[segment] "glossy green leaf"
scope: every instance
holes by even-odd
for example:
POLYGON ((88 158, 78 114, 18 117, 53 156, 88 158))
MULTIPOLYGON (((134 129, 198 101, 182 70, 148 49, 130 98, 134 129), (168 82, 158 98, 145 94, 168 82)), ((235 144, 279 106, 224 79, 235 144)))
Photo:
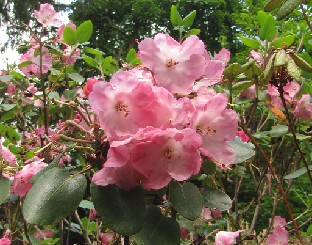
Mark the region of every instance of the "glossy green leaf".
POLYGON ((85 80, 80 74, 76 73, 72 73, 68 74, 69 78, 71 78, 71 79, 79 84, 82 84, 85 80))
POLYGON ((87 53, 94 54, 95 55, 99 54, 100 55, 104 55, 104 52, 100 51, 100 50, 87 47, 86 46, 83 50, 87 53))
POLYGON ((91 194, 94 205, 104 224, 111 229, 116 232, 123 235, 132 235, 138 232, 143 226, 146 208, 142 189, 138 188, 129 191, 121 190, 117 186, 113 185, 103 186, 99 186, 92 184, 91 187, 91 194))
POLYGON ((69 26, 67 26, 64 28, 63 35, 63 40, 66 44, 70 45, 70 46, 78 44, 77 43, 77 35, 76 31, 69 26))
POLYGON ((194 220, 201 214, 202 208, 202 198, 201 194, 198 189, 194 184, 187 182, 185 182, 181 184, 175 181, 172 181, 169 186, 169 201, 177 212, 181 214, 184 217, 190 220, 194 220))
POLYGON ((259 31, 259 36, 261 40, 263 40, 272 41, 275 36, 276 36, 277 30, 277 29, 275 25, 276 22, 273 16, 269 15, 266 19, 264 23, 261 27, 259 31))
POLYGON ((287 46, 285 47, 289 47, 294 41, 296 36, 294 35, 288 35, 288 36, 280 38, 271 42, 271 47, 273 47, 277 49, 278 48, 282 48, 284 44, 285 45, 287 46))
POLYGON ((233 85, 232 88, 234 90, 243 90, 248 88, 252 86, 253 84, 254 86, 254 82, 252 81, 241 81, 243 82, 238 82, 233 85))
POLYGON ((237 63, 233 63, 224 70, 224 76, 228 78, 234 79, 236 76, 243 72, 242 66, 241 65, 237 63))
POLYGON ((7 178, 0 175, 0 204, 2 204, 7 198, 10 192, 10 180, 7 178))
POLYGON ((77 41, 80 43, 88 42, 91 37, 93 30, 93 25, 91 21, 89 20, 82 23, 82 24, 78 26, 76 31, 77 35, 77 41))
POLYGON ((288 133, 288 126, 284 125, 275 125, 277 126, 273 126, 270 132, 270 136, 273 137, 280 137, 288 133))
POLYGON ((182 21, 182 26, 186 29, 190 28, 192 25, 196 16, 196 10, 193 10, 192 12, 185 17, 182 21))
POLYGON ((273 10, 279 6, 283 1, 284 0, 269 0, 264 7, 264 11, 269 12, 273 10))
POLYGON ((2 104, 0 105, 1 107, 4 111, 8 111, 14 108, 15 106, 16 108, 16 104, 2 104))
POLYGON ((170 218, 164 217, 158 208, 150 204, 147 208, 145 220, 143 228, 138 233, 133 236, 135 241, 139 245, 175 245, 179 244, 180 238, 180 230, 179 225, 174 219, 170 218))
POLYGON ((200 29, 192 29, 188 31, 187 31, 185 35, 185 39, 186 38, 192 35, 199 35, 201 31, 200 29))
POLYGON ((260 25, 263 25, 266 19, 269 15, 269 14, 261 10, 257 12, 257 18, 259 22, 260 25))
POLYGON ((226 142, 231 146, 233 153, 234 151, 235 157, 233 163, 234 164, 240 163, 245 161, 249 159, 255 155, 254 146, 252 143, 242 142, 240 137, 235 137, 235 141, 230 141, 226 142))
POLYGON ((133 48, 131 49, 130 49, 126 57, 126 61, 130 64, 132 61, 133 60, 137 58, 137 56, 136 52, 134 48, 133 48))
POLYGON ((209 208, 214 210, 225 211, 229 210, 232 206, 232 201, 228 195, 221 191, 217 189, 209 187, 207 187, 203 190, 202 194, 205 208, 209 208))
POLYGON ((301 75, 301 71, 294 61, 293 59, 289 59, 287 65, 287 67, 286 67, 289 74, 292 78, 298 82, 301 82, 302 78, 301 75))
POLYGON ((64 96, 66 100, 75 100, 75 99, 77 95, 78 88, 76 88, 69 90, 65 90, 63 93, 64 96))
MULTIPOLYGON (((284 175, 284 179, 293 179, 297 178, 306 173, 307 173, 307 169, 304 167, 300 169, 295 171, 295 172, 292 173, 285 176, 284 175)), ((312 165, 310 165, 309 168, 310 171, 312 171, 312 165)))
POLYGON ((86 200, 82 200, 79 205, 79 207, 87 209, 94 209, 94 205, 93 202, 86 200))
POLYGON ((240 40, 247 46, 253 49, 258 49, 260 46, 260 42, 258 40, 250 38, 244 37, 240 37, 240 40))
POLYGON ((97 68, 98 66, 98 64, 96 60, 89 56, 83 54, 82 56, 85 62, 92 67, 97 68))
POLYGON ((175 5, 172 5, 171 8, 170 16, 170 20, 171 24, 175 27, 181 26, 182 22, 182 19, 175 5))
MULTIPOLYGON (((290 52, 290 56, 298 67, 307 72, 312 73, 312 65, 308 64, 310 63, 308 62, 304 59, 295 53, 294 52, 290 52)), ((307 53, 303 54, 309 59, 310 57, 307 53)))
POLYGON ((288 60, 288 55, 287 55, 285 50, 283 49, 282 49, 278 51, 275 58, 274 65, 276 67, 283 66, 287 64, 289 59, 288 60))
POLYGON ((85 176, 81 174, 70 176, 69 171, 61 168, 55 167, 44 173, 35 183, 28 193, 24 202, 23 209, 23 214, 27 222, 33 224, 46 225, 50 225, 67 216, 72 214, 78 206, 84 195, 87 184, 85 176))

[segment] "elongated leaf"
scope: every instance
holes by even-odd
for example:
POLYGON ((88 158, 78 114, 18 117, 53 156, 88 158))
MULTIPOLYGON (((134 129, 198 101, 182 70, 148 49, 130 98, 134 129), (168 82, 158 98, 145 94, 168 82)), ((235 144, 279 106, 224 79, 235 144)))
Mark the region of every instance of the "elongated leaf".
POLYGON ((180 232, 179 225, 174 219, 170 218, 164 217, 158 208, 152 205, 147 207, 147 212, 143 228, 141 229, 139 233, 135 234, 134 237, 135 242, 139 245, 175 245, 179 244, 180 236, 180 232))
POLYGON ((92 67, 97 68, 98 66, 98 64, 96 60, 89 56, 83 54, 82 56, 86 63, 92 67))
POLYGON ((142 189, 138 188, 133 190, 128 191, 120 190, 116 185, 100 186, 95 185, 91 184, 91 194, 94 205, 104 224, 114 231, 120 234, 125 235, 132 235, 138 232, 143 226, 145 215, 145 206, 144 197, 142 189))
POLYGON ((9 194, 10 190, 10 180, 7 178, 0 175, 0 204, 2 204, 7 198, 9 194))
POLYGON ((169 188, 169 201, 175 209, 178 212, 184 217, 190 220, 194 220, 201 214, 202 208, 202 198, 201 194, 196 186, 191 183, 187 182, 185 182, 181 184, 175 181, 174 181, 170 183, 169 188))
POLYGON ((201 31, 200 29, 192 29, 188 31, 187 32, 185 35, 186 38, 192 35, 199 35, 201 31))
POLYGON ((182 24, 186 30, 187 29, 190 28, 192 25, 196 16, 196 10, 193 11, 189 14, 182 20, 182 24))
POLYGON ((206 187, 203 191, 202 193, 205 207, 208 208, 216 210, 223 211, 229 210, 232 206, 232 201, 228 195, 221 191, 217 189, 209 187, 206 187))
POLYGON ((288 35, 288 36, 280 38, 271 42, 271 47, 278 48, 282 48, 284 44, 285 46, 286 44, 286 47, 290 46, 294 41, 296 36, 294 35, 288 35))
POLYGON ((84 81, 85 80, 80 74, 76 73, 71 73, 67 75, 71 78, 71 79, 79 84, 82 84, 84 81))
POLYGON ((126 61, 129 63, 131 63, 131 61, 137 58, 135 49, 133 48, 131 49, 130 49, 126 57, 126 61))
POLYGON ((273 137, 280 137, 288 133, 288 126, 284 125, 275 125, 277 126, 273 126, 270 132, 270 136, 273 137))
POLYGON ((296 54, 297 53, 290 52, 290 56, 294 61, 298 67, 307 72, 308 72, 312 73, 312 66, 305 60, 296 54))
POLYGON ((266 19, 264 23, 261 27, 259 31, 259 36, 261 40, 263 40, 272 41, 275 36, 277 32, 277 29, 275 25, 275 20, 273 16, 269 15, 266 19))
POLYGON ((27 194, 23 208, 23 213, 27 222, 32 224, 47 225, 52 224, 74 212, 74 211, 78 206, 84 195, 87 183, 84 175, 78 175, 70 176, 69 172, 70 171, 55 167, 44 173, 36 182, 27 194))
POLYGON ((243 162, 249 159, 255 155, 254 146, 252 143, 242 142, 240 137, 235 137, 235 141, 228 141, 227 143, 231 146, 232 150, 235 154, 235 158, 233 164, 235 164, 243 162))
MULTIPOLYGON (((304 167, 292 173, 285 176, 284 175, 284 179, 294 179, 299 177, 307 172, 307 169, 304 167)), ((309 168, 310 171, 312 171, 312 165, 310 165, 309 168)))
POLYGON ((232 87, 233 90, 241 90, 246 89, 252 86, 254 83, 253 81, 243 81, 241 82, 235 83, 232 87))
POLYGON ((294 61, 293 59, 289 59, 287 65, 287 70, 290 76, 294 79, 299 82, 301 82, 302 78, 301 75, 301 71, 294 61))
POLYGON ((91 21, 89 20, 82 23, 82 24, 77 27, 77 32, 76 30, 77 36, 77 40, 79 43, 83 43, 88 41, 91 37, 93 30, 93 25, 91 21))
POLYGON ((77 43, 77 35, 76 31, 69 26, 67 26, 64 28, 63 35, 63 39, 65 43, 71 46, 72 45, 76 45, 77 43))
POLYGON ((180 26, 182 23, 182 19, 176 7, 177 6, 172 5, 171 8, 170 17, 170 21, 173 26, 176 27, 180 26))
POLYGON ((75 99, 77 94, 78 88, 76 88, 69 90, 65 90, 63 93, 63 94, 65 98, 65 99, 69 100, 73 100, 75 99))
POLYGON ((289 60, 285 50, 283 49, 282 49, 278 51, 276 55, 275 61, 274 62, 274 66, 277 67, 282 66, 287 64, 288 60, 289 60))
POLYGON ((290 14, 299 6, 300 2, 300 0, 287 0, 281 7, 277 12, 276 14, 277 20, 281 20, 286 17, 290 14))
POLYGON ((247 46, 253 49, 258 49, 260 46, 260 42, 258 40, 250 38, 244 37, 240 37, 240 40, 247 46))

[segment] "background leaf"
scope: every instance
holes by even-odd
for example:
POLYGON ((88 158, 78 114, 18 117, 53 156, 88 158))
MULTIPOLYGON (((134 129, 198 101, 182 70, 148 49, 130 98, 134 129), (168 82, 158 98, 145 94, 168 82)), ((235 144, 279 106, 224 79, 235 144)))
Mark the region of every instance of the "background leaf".
POLYGON ((209 187, 206 187, 202 192, 204 204, 205 207, 208 208, 221 211, 225 211, 229 210, 232 206, 232 201, 228 195, 221 191, 217 189, 209 187))
POLYGON ((7 178, 0 175, 0 204, 2 204, 7 198, 9 194, 10 190, 10 180, 7 178))
POLYGON ((76 31, 77 35, 77 40, 79 43, 83 43, 88 41, 91 37, 93 30, 93 25, 91 21, 89 20, 82 23, 82 24, 78 26, 76 31))

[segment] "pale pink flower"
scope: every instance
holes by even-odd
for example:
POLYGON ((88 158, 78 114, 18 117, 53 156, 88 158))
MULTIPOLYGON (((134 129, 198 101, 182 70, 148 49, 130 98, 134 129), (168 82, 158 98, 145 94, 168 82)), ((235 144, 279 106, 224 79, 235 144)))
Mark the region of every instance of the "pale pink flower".
MULTIPOLYGON (((30 61, 33 63, 26 66, 20 68, 21 71, 26 74, 27 77, 34 75, 39 78, 41 74, 40 67, 40 56, 39 54, 35 55, 36 48, 30 48, 26 53, 22 55, 20 59, 20 63, 27 62, 25 61, 30 61)), ((49 54, 48 50, 46 47, 42 47, 42 58, 41 62, 42 68, 42 74, 43 74, 47 73, 50 67, 52 67, 52 58, 51 54, 49 54)))
POLYGON ((299 92, 300 88, 301 87, 299 83, 295 82, 290 82, 286 84, 283 88, 284 92, 284 96, 286 100, 290 100, 290 101, 294 99, 295 95, 299 92))
POLYGON ((311 99, 309 94, 303 94, 301 98, 298 102, 294 111, 294 116, 300 119, 304 120, 308 120, 312 118, 312 106, 311 99))
POLYGON ((31 178, 38 172, 47 166, 47 164, 43 162, 43 159, 34 158, 34 162, 33 159, 30 159, 31 163, 23 167, 23 169, 17 172, 14 177, 13 184, 12 192, 16 193, 18 196, 22 197, 26 195, 26 194, 31 188, 33 184, 31 183, 30 182, 31 178))
POLYGON ((238 98, 243 99, 247 98, 248 99, 255 99, 257 97, 256 94, 256 87, 257 86, 253 85, 248 88, 243 90, 238 96, 238 98))
POLYGON ((264 59, 262 55, 258 52, 254 50, 251 50, 249 58, 250 57, 249 61, 250 60, 255 60, 256 64, 258 64, 258 66, 263 66, 264 62, 264 59))
POLYGON ((42 241, 46 239, 47 238, 52 238, 53 236, 53 231, 49 230, 40 230, 40 232, 38 231, 34 233, 34 237, 39 241, 42 241))
POLYGON ((234 153, 231 148, 227 143, 227 141, 231 141, 235 139, 236 133, 238 126, 238 117, 235 111, 230 109, 226 109, 227 105, 227 96, 224 94, 217 94, 208 101, 204 107, 197 108, 192 119, 191 126, 194 129, 202 136, 203 140, 203 144, 200 150, 202 154, 212 159, 218 163, 223 167, 226 166, 230 166, 234 159, 234 153))
POLYGON ((93 91, 93 87, 95 83, 99 82, 100 81, 96 78, 88 78, 86 83, 83 89, 86 96, 88 97, 91 92, 93 91))
MULTIPOLYGON (((287 104, 292 103, 294 100, 294 98, 297 93, 300 89, 300 85, 296 82, 288 82, 283 88, 284 92, 283 94, 287 104)), ((277 87, 273 85, 269 84, 267 89, 266 91, 271 97, 271 103, 278 107, 283 107, 283 105, 282 101, 280 97, 280 94, 277 87)))
POLYGON ((11 245, 11 240, 8 238, 0 238, 0 245, 11 245))
MULTIPOLYGON (((285 228, 286 224, 287 224, 285 218, 283 218, 280 216, 276 216, 274 217, 273 226, 274 228, 278 226, 283 227, 281 228, 285 228)), ((271 218, 270 221, 271 223, 271 218)))
POLYGON ((100 235, 101 241, 101 245, 110 245, 114 237, 114 232, 108 232, 104 233, 101 233, 100 235))
POLYGON ((201 165, 201 158, 198 150, 201 145, 201 138, 194 130, 190 129, 177 130, 173 128, 161 129, 149 127, 141 130, 134 136, 123 141, 116 141, 111 143, 107 161, 102 169, 94 175, 92 180, 95 184, 100 185, 115 184, 124 189, 130 189, 136 187, 140 181, 144 189, 160 189, 164 187, 173 179, 180 181, 186 180, 193 175, 199 172, 201 165))
POLYGON ((47 3, 40 5, 40 9, 39 11, 35 10, 34 13, 37 20, 40 23, 45 27, 58 27, 62 24, 61 20, 60 20, 57 12, 55 11, 53 6, 47 3))
POLYGON ((36 88, 34 83, 29 83, 27 90, 29 92, 33 94, 34 94, 38 91, 37 86, 36 88))
POLYGON ((11 94, 9 95, 14 95, 16 91, 16 89, 13 83, 11 82, 10 81, 7 85, 7 88, 6 93, 11 94))
POLYGON ((140 42, 138 47, 139 49, 138 55, 141 59, 144 65, 153 72, 157 85, 165 88, 174 93, 178 93, 187 94, 192 92, 192 88, 196 80, 200 78, 204 75, 205 67, 205 57, 204 59, 205 48, 204 43, 196 36, 190 36, 181 44, 168 35, 166 34, 158 34, 153 38, 155 39, 147 38, 140 42))
POLYGON ((230 60, 230 54, 229 50, 228 50, 224 48, 222 48, 219 53, 214 56, 213 60, 217 60, 221 61, 224 67, 225 67, 230 60))
POLYGON ((240 232, 243 232, 243 230, 239 230, 235 232, 220 231, 216 234, 215 241, 215 245, 231 245, 236 243, 236 239, 239 235, 240 232))
POLYGON ((210 209, 208 208, 203 207, 202 210, 201 214, 200 216, 203 221, 207 221, 213 219, 212 217, 212 213, 210 209))
POLYGON ((73 51, 71 46, 65 46, 65 49, 63 51, 62 62, 65 63, 72 65, 75 63, 80 56, 80 50, 81 49, 77 48, 73 51))
POLYGON ((273 233, 268 236, 267 245, 288 245, 288 238, 289 234, 287 230, 279 226, 276 226, 273 230, 272 232, 273 233))
POLYGON ((16 157, 9 149, 2 145, 1 138, 0 139, 0 160, 2 157, 3 161, 5 161, 7 163, 11 166, 16 166, 16 157))

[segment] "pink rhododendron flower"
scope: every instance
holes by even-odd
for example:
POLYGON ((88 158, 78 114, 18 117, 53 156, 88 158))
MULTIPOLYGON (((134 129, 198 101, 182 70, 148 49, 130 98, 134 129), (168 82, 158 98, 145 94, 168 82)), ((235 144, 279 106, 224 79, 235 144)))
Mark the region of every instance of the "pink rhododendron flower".
POLYGON ((174 93, 178 93, 187 94, 192 92, 195 80, 200 78, 204 75, 205 67, 205 57, 204 59, 205 48, 204 43, 196 36, 190 36, 181 44, 168 35, 166 34, 158 34, 153 38, 155 39, 147 38, 140 42, 138 47, 139 49, 138 55, 141 59, 144 65, 150 69, 153 73, 156 81, 157 86, 163 87, 174 93))
POLYGON ((109 232, 105 233, 101 233, 100 235, 101 241, 101 245, 110 245, 114 237, 114 232, 109 232))
POLYGON ((53 236, 53 231, 49 230, 40 230, 40 232, 38 231, 34 233, 34 237, 39 241, 42 241, 46 239, 47 238, 52 238, 53 236))
POLYGON ((236 133, 236 137, 237 136, 241 138, 241 141, 246 142, 250 141, 249 140, 248 134, 247 136, 246 134, 242 129, 241 131, 237 131, 236 133))
POLYGON ((0 238, 0 245, 11 245, 11 240, 8 238, 0 238))
POLYGON ((212 210, 212 212, 214 219, 221 218, 222 218, 222 211, 216 210, 212 210))
POLYGON ((92 181, 98 185, 117 184, 120 188, 127 189, 135 188, 140 182, 145 189, 159 189, 164 187, 173 179, 180 181, 186 180, 193 175, 199 172, 201 165, 201 158, 198 150, 201 145, 201 138, 193 129, 189 129, 178 130, 174 128, 160 129, 149 127, 141 130, 134 136, 123 141, 116 141, 111 143, 107 160, 102 169, 94 175, 92 181))
POLYGON ((215 245, 231 245, 236 243, 236 238, 240 235, 238 234, 244 230, 240 230, 235 232, 220 231, 216 234, 215 241, 215 245))
POLYGON ((41 4, 40 7, 39 11, 35 10, 34 13, 37 20, 40 23, 45 27, 57 27, 61 25, 62 23, 56 11, 55 11, 53 6, 47 3, 43 4, 41 4))
POLYGON ((93 87, 95 83, 99 82, 100 81, 96 78, 88 78, 86 83, 84 87, 84 92, 87 97, 88 97, 91 92, 93 91, 93 87))
POLYGON ((212 219, 212 213, 210 209, 208 208, 203 207, 202 210, 201 214, 200 216, 203 221, 207 221, 212 219))
POLYGON ((29 161, 33 161, 31 163, 25 166, 24 166, 22 170, 18 171, 14 177, 13 184, 12 192, 16 193, 18 196, 22 197, 26 195, 26 194, 31 188, 33 184, 31 183, 30 182, 31 178, 38 172, 47 166, 47 164, 43 162, 43 159, 35 158, 34 158, 29 161))
POLYGON ((57 31, 58 37, 57 41, 59 42, 63 42, 63 32, 66 26, 68 26, 72 28, 74 30, 76 30, 76 25, 72 23, 68 23, 67 25, 62 24, 58 29, 57 31))
POLYGON ((247 98, 248 99, 255 99, 257 97, 256 94, 256 87, 257 86, 253 85, 252 86, 248 88, 243 90, 238 96, 238 98, 243 99, 247 98))
POLYGON ((64 50, 63 51, 62 62, 65 63, 72 65, 75 63, 80 56, 80 50, 81 49, 77 48, 73 51, 71 46, 66 46, 64 50))
POLYGON ((4 162, 8 163, 11 166, 16 166, 16 157, 9 149, 2 145, 1 138, 0 139, 0 159, 2 158, 4 162))
POLYGON ((214 60, 218 60, 222 62, 223 66, 225 67, 230 60, 230 51, 224 48, 222 48, 219 53, 214 56, 214 60))
POLYGON ((226 108, 227 104, 227 96, 224 94, 217 94, 208 101, 204 107, 196 109, 196 111, 192 119, 191 126, 194 129, 202 136, 203 140, 203 144, 200 150, 202 154, 212 159, 223 166, 230 166, 234 159, 234 153, 231 148, 225 141, 230 141, 235 139, 237 129, 238 125, 238 117, 235 111, 226 108))
MULTIPOLYGON (((289 82, 291 83, 287 83, 286 86, 283 87, 284 93, 284 97, 286 101, 288 104, 293 102, 294 100, 295 95, 296 95, 300 88, 300 85, 296 82, 289 82)), ((267 89, 266 91, 271 97, 271 103, 278 107, 283 107, 283 105, 282 101, 280 97, 280 92, 279 94, 278 88, 273 85, 269 84, 267 89)))
POLYGON ((10 81, 7 85, 7 88, 6 93, 11 94, 9 95, 14 95, 16 91, 16 89, 13 83, 11 82, 10 81))
POLYGON ((301 98, 298 102, 294 111, 294 116, 300 119, 304 120, 308 120, 312 118, 312 106, 311 99, 309 94, 303 94, 301 98))
MULTIPOLYGON (((283 218, 280 216, 276 216, 274 217, 273 226, 274 228, 278 226, 282 227, 283 228, 285 227, 287 223, 286 222, 285 218, 283 218)), ((271 223, 271 218, 270 221, 271 223)))
MULTIPOLYGON (((26 66, 20 68, 21 71, 26 74, 27 77, 34 75, 38 77, 40 77, 41 73, 40 68, 40 56, 39 54, 35 55, 35 48, 30 48, 26 53, 22 55, 20 59, 20 63, 27 62, 25 61, 30 61, 33 63, 26 66)), ((51 54, 48 53, 48 49, 46 47, 42 47, 42 74, 43 74, 47 73, 50 67, 52 67, 52 58, 51 54)))
POLYGON ((185 228, 184 227, 180 227, 180 237, 182 240, 186 240, 188 237, 190 232, 185 228))
POLYGON ((272 232, 273 233, 268 236, 267 245, 288 245, 288 238, 289 234, 287 230, 279 226, 276 226, 273 230, 272 232))
POLYGON ((257 66, 263 66, 264 62, 264 59, 262 55, 258 52, 254 50, 251 50, 250 55, 250 59, 248 60, 254 60, 257 62, 255 63, 259 65, 257 66))

